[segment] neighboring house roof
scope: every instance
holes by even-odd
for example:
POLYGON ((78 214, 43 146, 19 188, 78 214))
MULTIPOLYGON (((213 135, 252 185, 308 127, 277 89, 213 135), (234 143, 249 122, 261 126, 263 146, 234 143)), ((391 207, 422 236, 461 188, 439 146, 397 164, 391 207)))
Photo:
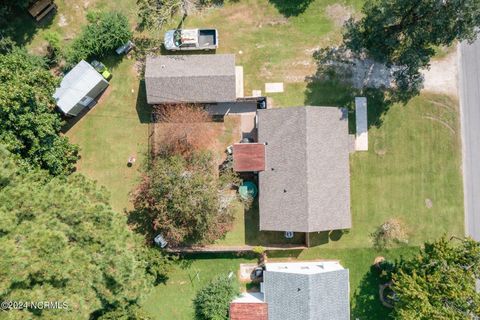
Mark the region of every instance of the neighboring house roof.
POLYGON ((238 143, 233 145, 233 165, 234 171, 239 172, 244 172, 261 171, 265 170, 265 145, 258 143, 238 143))
POLYGON ((232 54, 221 54, 215 55, 206 54, 202 55, 171 55, 165 56, 147 57, 146 62, 145 78, 147 97, 147 103, 152 104, 175 103, 206 103, 229 102, 236 100, 235 61, 235 56, 232 54))
POLYGON ((53 96, 58 107, 67 115, 84 97, 88 96, 93 99, 94 99, 108 87, 108 83, 90 64, 83 60, 82 60, 63 77, 59 88, 57 88, 53 96))
POLYGON ((349 157, 350 142, 347 116, 341 109, 330 107, 294 107, 289 108, 258 110, 258 143, 265 143, 265 171, 259 173, 259 196, 260 230, 281 231, 310 232, 351 228, 349 157))
POLYGON ((229 320, 268 320, 268 309, 267 305, 263 300, 263 294, 259 293, 245 293, 240 297, 231 302, 229 310, 229 320))
POLYGON ((350 319, 349 292, 349 272, 337 262, 329 261, 327 262, 271 263, 267 263, 264 273, 264 285, 263 283, 265 301, 268 306, 268 320, 295 320, 299 319, 306 320, 326 319, 345 320, 350 319))

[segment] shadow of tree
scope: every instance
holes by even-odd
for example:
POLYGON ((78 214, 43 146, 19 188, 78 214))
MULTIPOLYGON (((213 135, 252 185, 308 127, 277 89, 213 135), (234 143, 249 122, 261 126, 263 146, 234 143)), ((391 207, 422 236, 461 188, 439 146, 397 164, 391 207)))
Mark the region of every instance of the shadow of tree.
POLYGON ((286 17, 297 16, 303 13, 308 7, 313 0, 269 0, 269 2, 273 4, 277 9, 280 13, 286 17))
POLYGON ((391 310, 383 306, 379 298, 379 287, 381 282, 379 270, 375 267, 371 265, 369 272, 366 273, 362 279, 353 296, 352 318, 361 320, 366 319, 370 320, 381 319, 388 319, 391 310))
POLYGON ((384 88, 365 88, 359 89, 355 88, 344 79, 345 75, 345 69, 341 66, 333 65, 325 66, 324 62, 314 53, 314 58, 317 63, 317 69, 315 74, 306 78, 307 86, 305 94, 305 104, 315 106, 334 106, 346 108, 348 110, 349 122, 349 133, 355 133, 355 97, 366 97, 368 105, 368 127, 379 127, 382 123, 382 117, 393 103, 391 96, 391 90, 384 88))
POLYGON ((156 235, 153 227, 152 220, 151 216, 146 211, 142 210, 137 210, 135 209, 130 211, 126 212, 127 216, 127 222, 131 229, 133 231, 145 237, 147 243, 153 243, 153 240, 156 235))
POLYGON ((22 8, 14 7, 11 13, 6 17, 5 21, 0 22, 0 36, 13 38, 11 39, 21 46, 30 43, 37 32, 41 29, 46 29, 50 27, 56 14, 56 10, 53 10, 49 13, 40 21, 36 22, 34 18, 30 16, 26 8, 22 8))

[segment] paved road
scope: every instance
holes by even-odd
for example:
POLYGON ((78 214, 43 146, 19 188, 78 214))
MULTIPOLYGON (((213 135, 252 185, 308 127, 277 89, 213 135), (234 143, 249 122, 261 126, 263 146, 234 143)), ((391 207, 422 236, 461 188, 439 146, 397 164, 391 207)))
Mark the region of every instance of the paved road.
POLYGON ((465 222, 466 234, 471 236, 478 241, 480 241, 480 40, 478 40, 471 45, 465 43, 461 43, 460 50, 459 79, 460 91, 461 118, 462 134, 463 166, 464 188, 465 222))

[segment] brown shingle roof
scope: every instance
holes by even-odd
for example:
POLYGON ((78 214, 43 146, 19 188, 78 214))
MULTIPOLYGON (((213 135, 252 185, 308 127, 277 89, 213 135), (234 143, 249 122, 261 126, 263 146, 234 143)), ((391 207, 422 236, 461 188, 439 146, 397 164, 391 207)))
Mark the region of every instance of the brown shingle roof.
POLYGON ((230 320, 268 320, 268 308, 266 303, 236 303, 234 302, 230 304, 230 309, 229 313, 230 317, 230 320))
POLYGON ((246 172, 261 171, 265 170, 265 145, 258 143, 239 143, 233 145, 233 161, 234 171, 239 172, 246 172))
POLYGON ((236 100, 235 56, 232 54, 217 54, 215 55, 180 55, 147 57, 146 61, 145 78, 147 101, 150 104, 175 103, 206 103, 231 102, 236 100))

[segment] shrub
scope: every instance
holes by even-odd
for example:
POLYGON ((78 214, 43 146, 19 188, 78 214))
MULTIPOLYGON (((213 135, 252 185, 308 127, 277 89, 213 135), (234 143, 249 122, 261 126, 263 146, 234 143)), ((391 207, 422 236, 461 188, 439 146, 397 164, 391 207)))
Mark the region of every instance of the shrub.
POLYGON ((392 218, 385 222, 374 231, 371 235, 373 242, 375 248, 380 249, 388 248, 393 246, 397 244, 408 243, 408 235, 405 227, 402 221, 392 218))
POLYGON ((74 40, 67 56, 67 61, 71 66, 81 61, 93 57, 102 57, 112 53, 116 49, 128 41, 132 36, 127 18, 123 14, 116 12, 106 12, 92 11, 87 14, 87 18, 89 22, 87 26, 83 28, 82 32, 79 37, 74 40))
POLYGON ((196 319, 201 320, 219 320, 228 319, 228 311, 230 302, 237 296, 240 294, 238 288, 234 280, 225 276, 220 276, 209 282, 203 289, 199 290, 194 300, 195 311, 196 319))
POLYGON ((44 36, 44 38, 47 42, 48 43, 47 48, 47 52, 46 59, 50 67, 51 66, 56 65, 59 61, 60 60, 62 55, 60 41, 60 36, 57 32, 53 31, 47 31, 44 36))

